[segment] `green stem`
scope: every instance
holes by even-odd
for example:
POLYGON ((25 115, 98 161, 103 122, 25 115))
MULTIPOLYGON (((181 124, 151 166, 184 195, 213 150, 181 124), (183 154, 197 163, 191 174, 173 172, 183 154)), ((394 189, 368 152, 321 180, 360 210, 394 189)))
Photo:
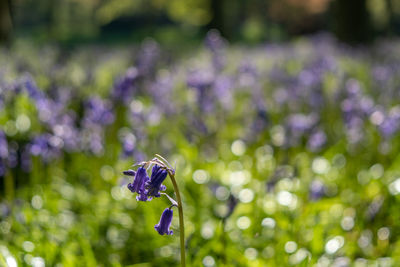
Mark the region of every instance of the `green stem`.
POLYGON ((14 181, 12 173, 11 175, 11 170, 7 170, 5 175, 4 177, 4 181, 5 193, 7 200, 12 201, 14 197, 14 181))
POLYGON ((172 182, 176 196, 177 201, 178 205, 179 217, 180 239, 181 261, 181 266, 184 267, 186 266, 185 255, 185 242, 184 223, 183 212, 182 203, 178 186, 176 182, 174 173, 172 171, 168 170, 168 172, 172 182))
POLYGON ((226 238, 225 225, 226 227, 226 218, 223 218, 222 221, 222 226, 221 241, 223 250, 222 253, 221 258, 222 266, 227 266, 227 260, 226 253, 227 249, 226 238))

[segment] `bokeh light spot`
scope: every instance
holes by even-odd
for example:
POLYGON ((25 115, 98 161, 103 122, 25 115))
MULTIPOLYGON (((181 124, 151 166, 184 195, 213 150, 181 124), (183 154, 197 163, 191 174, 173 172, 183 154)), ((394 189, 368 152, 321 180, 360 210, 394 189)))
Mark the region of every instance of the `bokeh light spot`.
POLYGON ((246 216, 243 216, 238 218, 236 223, 239 229, 245 230, 245 229, 249 228, 251 224, 251 220, 250 218, 246 216))
POLYGON ((207 171, 199 169, 199 170, 194 171, 193 175, 192 177, 194 181, 198 184, 204 184, 208 182, 209 180, 209 173, 207 171))

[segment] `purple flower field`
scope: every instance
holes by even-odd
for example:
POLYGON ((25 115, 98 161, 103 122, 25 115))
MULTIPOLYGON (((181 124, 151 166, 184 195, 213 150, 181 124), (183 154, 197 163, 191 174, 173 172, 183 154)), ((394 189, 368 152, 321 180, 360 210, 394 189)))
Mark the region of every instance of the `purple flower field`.
POLYGON ((23 40, 0 52, 0 68, 0 266, 178 266, 180 261, 179 226, 177 204, 173 202, 174 186, 167 177, 172 171, 181 192, 184 212, 186 260, 189 266, 399 266, 400 244, 396 237, 400 230, 400 85, 400 46, 398 40, 382 40, 369 47, 350 47, 325 34, 299 38, 287 43, 248 46, 228 43, 217 31, 210 31, 201 46, 182 51, 162 46, 150 38, 135 46, 87 46, 66 50, 52 46, 35 47, 23 40), (131 165, 151 159, 156 154, 164 155, 172 165, 167 168, 157 165, 131 165))

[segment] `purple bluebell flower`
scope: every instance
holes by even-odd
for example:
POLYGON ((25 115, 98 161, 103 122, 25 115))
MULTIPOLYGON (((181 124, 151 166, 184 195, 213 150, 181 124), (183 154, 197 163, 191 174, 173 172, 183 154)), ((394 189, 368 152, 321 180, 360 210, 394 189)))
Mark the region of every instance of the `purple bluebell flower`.
POLYGON ((323 147, 321 146, 324 146, 327 140, 327 138, 325 132, 321 130, 316 130, 318 131, 315 131, 311 134, 307 143, 307 147, 312 151, 317 151, 323 147))
POLYGON ((295 146, 299 145, 303 137, 310 132, 317 125, 319 118, 317 114, 315 113, 308 114, 308 115, 300 113, 296 113, 288 116, 286 125, 287 131, 289 137, 286 145, 291 146, 295 146))
POLYGON ((373 101, 368 97, 364 95, 361 89, 361 86, 357 80, 353 79, 349 79, 346 83, 345 92, 347 97, 342 101, 341 106, 343 116, 346 129, 346 133, 348 141, 353 144, 358 143, 363 139, 364 135, 362 130, 364 126, 364 120, 375 110, 373 101))
POLYGON ((232 92, 234 87, 234 83, 233 78, 227 76, 219 75, 218 78, 217 76, 213 85, 213 90, 215 95, 225 110, 230 110, 233 108, 233 96, 232 92))
POLYGON ((378 126, 378 128, 382 136, 387 139, 395 135, 400 128, 400 107, 398 106, 394 106, 390 111, 384 118, 384 120, 378 126))
POLYGON ((205 46, 212 51, 217 51, 217 50, 225 48, 226 44, 226 42, 220 34, 221 33, 217 30, 210 30, 207 34, 205 40, 205 46))
POLYGON ((196 88, 198 90, 204 90, 212 85, 215 79, 214 75, 211 71, 207 70, 196 70, 194 71, 193 71, 188 74, 187 83, 188 87, 196 88))
POLYGON ((213 71, 207 70, 195 70, 188 74, 187 82, 187 86, 195 89, 196 93, 196 99, 200 109, 203 112, 210 112, 214 110, 215 103, 214 102, 215 96, 212 87, 215 81, 215 76, 213 71))
POLYGON ((373 80, 382 84, 390 79, 393 74, 393 70, 388 66, 379 65, 374 67, 373 66, 371 73, 372 71, 372 74, 373 80))
POLYGON ((386 138, 388 138, 394 135, 399 128, 399 121, 395 118, 388 116, 384 119, 384 120, 379 126, 379 130, 382 136, 386 138))
POLYGON ((265 108, 261 107, 257 109, 256 116, 255 120, 253 124, 253 128, 258 132, 262 131, 268 124, 269 122, 269 116, 268 112, 265 108))
POLYGON ((326 190, 326 188, 322 181, 316 180, 315 180, 311 182, 309 189, 309 197, 312 201, 316 201, 320 199, 325 196, 326 190))
POLYGON ((375 105, 373 99, 367 96, 362 96, 359 101, 359 107, 362 114, 365 115, 369 116, 370 115, 375 111, 374 108, 375 105))
POLYGON ((260 136, 263 132, 269 125, 270 121, 268 112, 264 106, 255 104, 256 106, 255 111, 256 111, 254 115, 253 116, 253 120, 251 124, 250 124, 248 128, 248 132, 246 133, 245 140, 248 142, 252 142, 260 136))
POLYGON ((0 176, 2 176, 5 174, 6 170, 6 161, 9 154, 8 143, 5 135, 3 131, 0 130, 0 176))
POLYGON ((30 143, 29 146, 29 151, 31 155, 35 156, 39 156, 46 162, 48 162, 53 159, 58 157, 60 155, 61 151, 58 147, 54 146, 52 140, 54 136, 50 134, 46 133, 35 137, 33 139, 30 143))
POLYGON ((0 206, 0 218, 4 218, 8 217, 11 213, 11 208, 5 203, 1 203, 0 206))
POLYGON ((215 72, 220 72, 224 68, 226 60, 225 57, 224 49, 226 45, 226 41, 225 41, 217 30, 212 30, 207 33, 207 35, 205 41, 205 45, 212 53, 212 62, 215 72))
POLYGON ((148 89, 152 97, 156 107, 161 108, 163 113, 167 115, 173 114, 177 111, 177 107, 172 98, 172 91, 176 80, 175 76, 171 73, 166 73, 157 77, 155 82, 150 85, 148 89))
POLYGON ((164 235, 164 234, 168 235, 172 235, 173 233, 173 231, 169 229, 170 226, 172 221, 173 215, 173 210, 170 208, 166 208, 162 214, 159 222, 154 228, 160 235, 164 235))
POLYGON ((141 193, 140 192, 136 198, 137 201, 149 201, 153 199, 150 197, 148 197, 147 192, 143 186, 141 193))
POLYGON ((42 91, 40 91, 32 77, 29 75, 25 78, 25 82, 24 85, 26 90, 28 94, 33 100, 37 101, 37 100, 45 98, 45 97, 42 91))
POLYGON ((378 196, 375 197, 368 207, 365 213, 365 216, 368 221, 373 221, 377 215, 380 211, 384 202, 384 198, 383 197, 378 195, 378 196))
MULTIPOLYGON (((150 179, 148 178, 146 169, 142 166, 143 167, 139 167, 135 175, 133 183, 129 183, 127 187, 133 193, 138 193, 139 195, 137 198, 138 201, 146 201, 148 200, 147 193, 145 186, 146 182, 150 179)), ((128 175, 133 174, 130 171, 128 175)))
POLYGON ((138 56, 135 62, 138 70, 138 74, 144 77, 153 76, 155 72, 157 66, 161 55, 161 51, 160 47, 157 42, 151 39, 147 39, 149 40, 144 41, 138 54, 138 56))
POLYGON ((239 86, 244 87, 252 87, 256 85, 257 84, 257 80, 259 76, 259 72, 257 68, 248 60, 242 62, 238 69, 238 80, 239 86))
POLYGON ((122 142, 122 156, 125 158, 130 157, 134 155, 135 149, 136 138, 133 134, 129 134, 125 136, 124 135, 122 142))
POLYGON ((0 158, 5 159, 7 158, 9 153, 8 144, 6 137, 6 136, 3 131, 0 130, 0 158))
POLYGON ((54 138, 57 138, 59 144, 56 146, 64 149, 69 152, 78 151, 80 148, 79 142, 81 141, 80 138, 79 129, 75 125, 75 121, 76 115, 74 112, 70 112, 58 117, 57 121, 51 125, 52 130, 54 134, 54 138))
POLYGON ((98 97, 91 97, 85 104, 85 115, 83 120, 85 124, 90 123, 103 125, 107 125, 111 124, 114 120, 114 116, 112 108, 111 103, 98 97))
POLYGON ((293 114, 288 117, 288 126, 291 131, 291 132, 296 133, 301 133, 301 134, 307 131, 313 127, 317 122, 319 117, 315 114, 311 114, 307 115, 299 113, 295 113, 297 114, 293 114))
POLYGON ((147 193, 148 196, 160 197, 160 191, 166 191, 166 187, 161 183, 164 181, 168 174, 166 170, 162 168, 158 165, 154 165, 152 169, 152 173, 151 176, 150 181, 147 182, 145 188, 148 190, 147 193))
POLYGON ((45 154, 45 150, 46 152, 48 148, 48 145, 47 140, 45 136, 38 136, 33 139, 30 146, 30 153, 35 156, 37 156, 45 154))
POLYGON ((138 78, 139 74, 137 69, 133 67, 132 67, 128 69, 127 70, 125 74, 125 75, 118 80, 116 82, 112 93, 112 97, 115 99, 126 103, 131 100, 131 98, 135 90, 136 86, 136 82, 138 78))

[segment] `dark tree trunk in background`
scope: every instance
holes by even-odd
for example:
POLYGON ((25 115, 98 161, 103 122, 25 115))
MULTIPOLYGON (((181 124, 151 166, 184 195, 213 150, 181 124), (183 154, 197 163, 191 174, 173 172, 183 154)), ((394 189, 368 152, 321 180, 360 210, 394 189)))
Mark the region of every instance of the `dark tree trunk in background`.
POLYGON ((388 20, 389 20, 387 28, 387 34, 390 35, 391 35, 395 33, 394 25, 395 27, 395 16, 393 10, 392 1, 390 0, 386 0, 386 4, 388 12, 388 16, 389 16, 388 20))
POLYGON ((227 32, 224 26, 224 12, 223 8, 224 2, 223 0, 211 0, 211 8, 212 18, 208 26, 208 29, 217 29, 223 36, 228 37, 227 32))
POLYGON ((12 27, 11 6, 10 0, 0 0, 0 42, 2 43, 7 42, 9 41, 11 37, 12 27))
POLYGON ((333 0, 332 5, 333 31, 340 40, 351 43, 359 43, 371 41, 373 38, 374 33, 371 27, 368 11, 367 12, 366 0, 333 0))

